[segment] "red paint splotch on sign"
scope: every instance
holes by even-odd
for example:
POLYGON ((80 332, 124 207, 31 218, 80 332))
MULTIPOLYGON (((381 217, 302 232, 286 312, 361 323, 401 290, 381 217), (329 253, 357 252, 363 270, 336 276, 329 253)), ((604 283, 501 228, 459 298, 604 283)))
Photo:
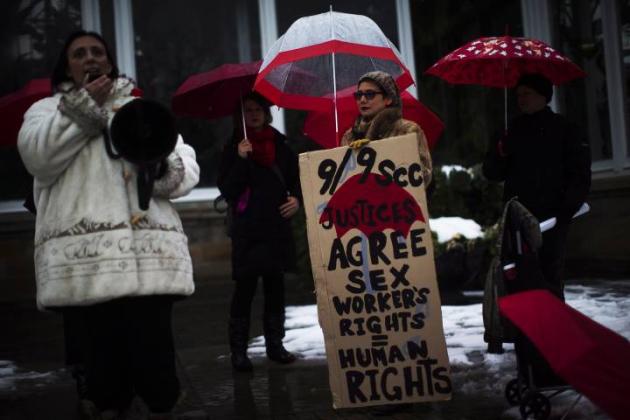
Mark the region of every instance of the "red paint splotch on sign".
POLYGON ((368 236, 372 233, 391 229, 407 236, 412 225, 416 221, 427 223, 419 205, 413 196, 403 188, 382 175, 371 173, 365 177, 365 182, 360 182, 363 175, 357 174, 348 179, 333 195, 321 215, 319 222, 325 229, 335 228, 337 237, 341 237, 350 230, 356 228, 368 236))

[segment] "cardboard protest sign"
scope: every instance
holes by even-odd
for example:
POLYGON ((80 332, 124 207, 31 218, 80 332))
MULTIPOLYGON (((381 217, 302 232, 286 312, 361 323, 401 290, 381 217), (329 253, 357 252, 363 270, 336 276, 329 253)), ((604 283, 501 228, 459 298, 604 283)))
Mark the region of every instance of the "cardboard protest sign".
POLYGON ((310 254, 317 295, 319 321, 324 333, 334 407, 338 408, 409 402, 450 400, 451 390, 450 370, 443 332, 440 301, 436 278, 427 207, 416 136, 412 134, 373 142, 356 151, 346 147, 300 154, 300 174, 305 206, 310 254))

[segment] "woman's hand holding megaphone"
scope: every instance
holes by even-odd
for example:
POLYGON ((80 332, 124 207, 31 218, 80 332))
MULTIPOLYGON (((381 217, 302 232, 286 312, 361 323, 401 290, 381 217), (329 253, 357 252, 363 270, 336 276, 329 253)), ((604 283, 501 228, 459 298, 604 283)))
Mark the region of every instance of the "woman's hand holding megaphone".
POLYGON ((249 155, 253 152, 253 150, 251 142, 247 139, 242 139, 238 144, 238 154, 241 158, 246 159, 247 159, 249 155))

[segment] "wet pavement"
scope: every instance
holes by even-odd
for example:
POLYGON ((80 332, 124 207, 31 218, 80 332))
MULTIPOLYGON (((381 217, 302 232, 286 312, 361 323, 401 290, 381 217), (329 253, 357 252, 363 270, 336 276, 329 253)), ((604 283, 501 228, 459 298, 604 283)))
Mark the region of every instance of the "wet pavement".
MULTIPOLYGON (((488 373, 479 367, 459 367, 460 373, 454 366, 453 377, 454 394, 451 402, 416 404, 408 411, 380 416, 372 409, 352 409, 334 410, 328 384, 328 373, 325 360, 300 360, 289 366, 279 365, 259 357, 253 359, 254 374, 233 373, 230 365, 227 338, 228 307, 232 285, 226 270, 218 270, 197 281, 197 292, 191 297, 175 304, 174 326, 179 374, 184 396, 177 407, 178 419, 368 419, 376 418, 411 419, 485 420, 506 418, 507 404, 502 393, 489 393, 485 390, 457 392, 464 385, 462 378, 469 384, 477 376, 481 384, 488 373)), ((0 303, 0 360, 10 360, 19 368, 14 376, 18 378, 12 388, 0 385, 0 420, 78 419, 76 395, 72 378, 63 368, 63 335, 60 315, 38 312, 33 301, 0 303)), ((287 305, 313 304, 315 295, 287 280, 287 305)), ((260 291, 254 302, 252 336, 262 335, 262 300, 260 291)))

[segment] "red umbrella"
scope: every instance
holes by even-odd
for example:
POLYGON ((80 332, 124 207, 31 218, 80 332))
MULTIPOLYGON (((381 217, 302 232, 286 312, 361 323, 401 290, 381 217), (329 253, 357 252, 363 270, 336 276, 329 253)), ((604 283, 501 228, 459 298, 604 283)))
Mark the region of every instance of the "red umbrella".
MULTIPOLYGON (((254 88, 277 105, 289 108, 327 112, 336 105, 337 93, 355 86, 360 76, 369 71, 380 70, 391 74, 402 91, 414 82, 395 46, 385 36, 376 23, 366 16, 334 12, 329 12, 298 19, 271 47, 265 58, 256 81, 254 88), (304 83, 300 74, 308 74, 313 79, 308 83, 304 83)), ((334 124, 338 132, 338 123, 334 124)))
POLYGON ((34 102, 52 94, 50 79, 33 79, 19 90, 0 98, 0 146, 12 146, 16 145, 18 133, 23 121, 23 115, 34 102))
MULTIPOLYGON (((483 37, 468 43, 456 49, 439 60, 424 73, 439 77, 453 84, 472 84, 493 87, 501 87, 506 89, 505 96, 507 102, 507 88, 515 86, 520 76, 529 73, 538 73, 549 79, 553 84, 558 85, 587 75, 578 66, 551 47, 543 42, 535 39, 506 36, 497 37, 483 37)), ((506 110, 506 128, 507 126, 507 104, 505 104, 506 110)))
POLYGON ((187 78, 183 84, 179 86, 172 98, 172 105, 173 111, 176 115, 209 119, 213 119, 231 115, 240 105, 240 100, 243 95, 251 92, 262 61, 245 63, 225 64, 207 72, 196 74, 187 78))
MULTIPOLYGON (((350 128, 359 114, 356 103, 350 91, 338 95, 337 104, 339 127, 338 139, 335 139, 334 110, 328 112, 312 111, 307 114, 303 128, 304 134, 325 148, 332 148, 337 146, 343 133, 350 128)), ((406 91, 401 94, 403 118, 419 123, 427 138, 429 147, 433 148, 444 128, 443 122, 427 107, 406 91)), ((355 86, 347 90, 354 92, 355 86)))
POLYGON ((546 290, 532 290, 507 296, 499 299, 499 310, 516 325, 534 344, 547 361, 556 374, 597 405, 614 419, 626 418, 630 408, 630 364, 627 359, 630 354, 630 344, 628 340, 594 321, 566 304, 546 290))
POLYGON ((515 38, 508 36, 479 38, 456 49, 438 61, 429 68, 425 73, 439 77, 453 84, 474 84, 492 87, 511 87, 515 85, 521 75, 529 73, 539 73, 546 77, 554 84, 558 85, 586 75, 578 66, 548 45, 539 40, 524 38, 515 38))

